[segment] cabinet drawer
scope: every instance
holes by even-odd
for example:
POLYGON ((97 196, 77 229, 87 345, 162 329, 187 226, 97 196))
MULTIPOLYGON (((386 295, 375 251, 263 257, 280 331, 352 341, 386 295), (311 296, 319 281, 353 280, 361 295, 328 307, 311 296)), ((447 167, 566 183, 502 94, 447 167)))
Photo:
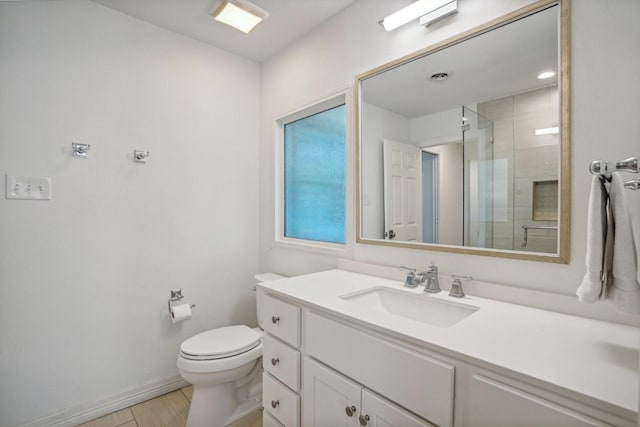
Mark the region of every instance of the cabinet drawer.
POLYGON ((263 405, 266 411, 279 421, 286 427, 293 427, 299 425, 299 419, 300 397, 275 379, 269 373, 263 373, 263 405))
POLYGON ((585 415, 517 388, 482 375, 473 375, 470 390, 471 399, 465 419, 473 420, 469 425, 490 427, 547 426, 577 427, 596 426, 601 427, 610 425, 585 415))
POLYGON ((265 294, 263 301, 263 324, 266 331, 297 348, 300 346, 300 308, 296 306, 265 294))
POLYGON ((441 426, 450 426, 453 422, 454 378, 455 366, 411 350, 381 338, 374 336, 312 312, 308 312, 306 319, 306 347, 309 354, 353 379, 431 422, 441 426))
POLYGON ((264 369, 296 392, 299 388, 300 384, 300 352, 279 341, 266 333, 263 340, 263 365, 264 369))

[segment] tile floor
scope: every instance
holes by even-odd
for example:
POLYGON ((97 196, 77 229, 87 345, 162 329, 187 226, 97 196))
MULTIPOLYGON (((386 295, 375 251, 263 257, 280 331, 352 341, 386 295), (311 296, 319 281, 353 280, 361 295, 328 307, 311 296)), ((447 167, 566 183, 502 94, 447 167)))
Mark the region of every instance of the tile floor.
MULTIPOLYGON (((116 412, 83 424, 77 427, 185 427, 191 397, 193 392, 192 386, 186 387, 116 412)), ((262 427, 262 417, 260 412, 256 411, 233 424, 229 427, 262 427)))

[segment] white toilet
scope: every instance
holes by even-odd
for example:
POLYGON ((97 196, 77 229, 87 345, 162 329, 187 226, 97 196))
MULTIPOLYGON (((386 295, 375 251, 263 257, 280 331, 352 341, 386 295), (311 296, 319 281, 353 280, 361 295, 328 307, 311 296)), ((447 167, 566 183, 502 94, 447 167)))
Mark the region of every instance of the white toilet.
MULTIPOLYGON (((238 325, 219 328, 203 332, 186 340, 181 344, 177 362, 178 369, 182 377, 194 387, 187 423, 187 427, 215 427, 228 425, 260 407, 262 399, 262 368, 261 364, 262 348, 262 290, 256 288, 256 304, 259 327, 254 329, 244 325, 238 325)), ((255 276, 258 282, 280 279, 284 277, 271 273, 263 273, 255 276)))

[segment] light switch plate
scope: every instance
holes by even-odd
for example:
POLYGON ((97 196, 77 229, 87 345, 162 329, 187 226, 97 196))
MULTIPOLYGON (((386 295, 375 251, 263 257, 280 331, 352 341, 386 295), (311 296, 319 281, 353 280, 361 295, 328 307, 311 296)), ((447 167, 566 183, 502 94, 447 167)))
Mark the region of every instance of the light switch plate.
POLYGON ((24 177, 20 176, 6 175, 6 198, 9 199, 36 200, 51 200, 51 179, 46 177, 24 177))

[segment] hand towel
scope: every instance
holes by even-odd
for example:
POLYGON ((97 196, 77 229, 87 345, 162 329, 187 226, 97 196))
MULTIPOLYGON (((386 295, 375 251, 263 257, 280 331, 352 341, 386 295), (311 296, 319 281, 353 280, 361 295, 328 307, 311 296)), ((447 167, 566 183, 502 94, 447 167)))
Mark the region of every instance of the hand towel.
POLYGON ((584 303, 593 303, 597 301, 603 293, 604 285, 606 284, 607 270, 605 266, 605 248, 607 236, 607 191, 600 176, 593 176, 589 199, 587 218, 587 232, 586 273, 576 293, 580 301, 584 303))
POLYGON ((618 173, 612 173, 612 177, 609 196, 613 221, 613 285, 611 289, 611 296, 618 310, 628 313, 636 314, 640 313, 640 286, 637 276, 637 250, 634 239, 631 219, 629 213, 623 179, 618 173))

